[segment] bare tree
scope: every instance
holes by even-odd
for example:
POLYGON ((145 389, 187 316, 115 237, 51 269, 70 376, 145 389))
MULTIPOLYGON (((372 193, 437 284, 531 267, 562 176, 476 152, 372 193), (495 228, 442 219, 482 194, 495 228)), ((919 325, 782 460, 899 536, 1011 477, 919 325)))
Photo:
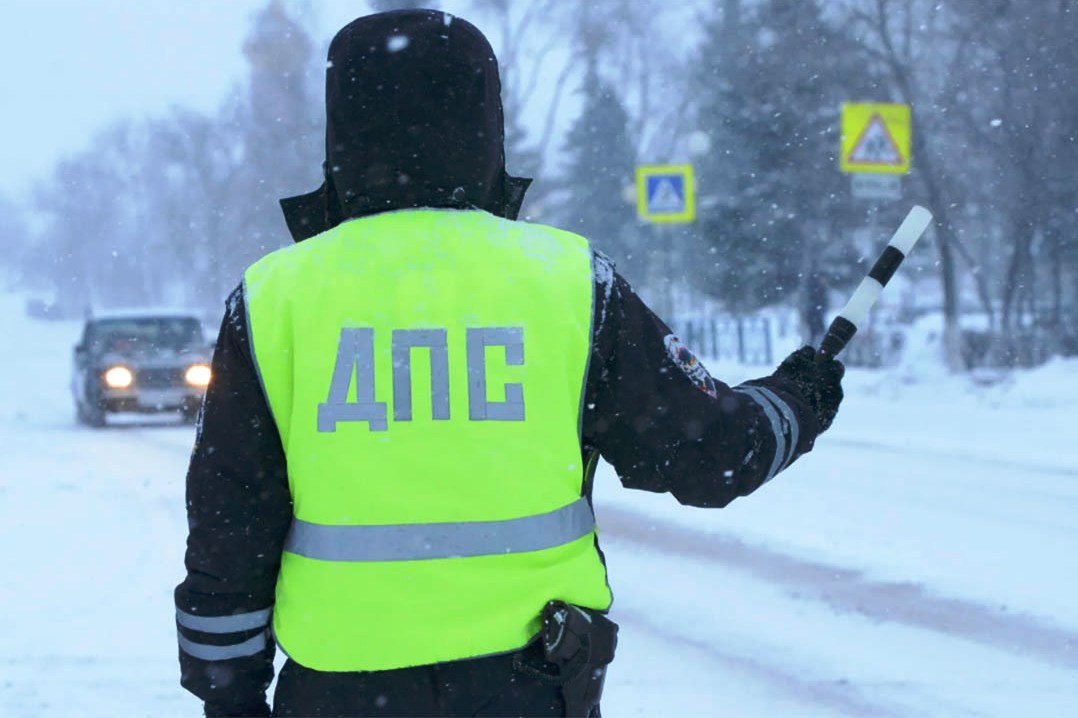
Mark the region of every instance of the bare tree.
POLYGON ((524 214, 529 214, 544 204, 554 187, 541 180, 546 176, 552 153, 550 149, 556 132, 563 120, 563 104, 574 70, 574 58, 565 33, 572 15, 572 5, 554 0, 471 0, 477 11, 492 16, 496 30, 490 38, 499 59, 505 117, 507 161, 510 173, 538 179, 527 196, 524 214), (547 93, 545 104, 540 104, 540 95, 547 93))
MULTIPOLYGON (((965 59, 970 36, 955 33, 953 24, 941 5, 930 0, 866 0, 852 4, 851 17, 863 34, 866 50, 880 62, 888 77, 896 100, 911 105, 914 121, 912 149, 915 181, 919 184, 925 201, 935 214, 934 236, 938 259, 943 302, 945 360, 953 370, 963 369, 961 328, 959 324, 960 300, 955 253, 962 255, 974 270, 973 275, 980 284, 984 281, 976 260, 965 248, 958 235, 953 209, 957 205, 955 191, 960 182, 949 169, 946 159, 948 134, 942 109, 949 108, 948 98, 955 93, 949 82, 950 75, 965 59)), ((982 283, 981 294, 987 294, 982 283)))
POLYGON ((0 272, 7 271, 6 282, 21 284, 25 286, 27 282, 23 281, 22 274, 26 268, 26 246, 29 239, 27 226, 19 206, 13 201, 0 194, 0 241, 6 247, 14 248, 14 252, 8 252, 0 257, 0 272))
POLYGON ((208 309, 217 309, 221 299, 237 281, 229 257, 229 246, 242 231, 237 214, 228 206, 236 197, 236 178, 241 166, 241 138, 235 124, 225 120, 230 113, 226 109, 214 117, 186 110, 175 110, 169 117, 152 123, 152 150, 150 154, 154 179, 150 188, 158 226, 168 239, 170 258, 187 269, 183 285, 187 303, 208 309))
POLYGON ((978 37, 979 57, 961 76, 976 97, 980 112, 971 109, 968 128, 990 151, 996 171, 989 184, 995 195, 984 199, 998 217, 1009 252, 999 292, 1002 338, 1000 349, 1002 356, 1025 363, 1033 359, 1028 352, 1045 353, 1045 335, 1034 336, 1033 325, 1050 323, 1062 329, 1063 254, 1067 237, 1076 222, 1060 212, 1073 192, 1072 166, 1064 163, 1075 158, 1073 110, 1078 103, 1078 96, 1072 78, 1078 59, 1073 38, 1078 29, 1078 6, 1069 0, 1035 3, 980 3, 967 0, 956 5, 958 27, 978 37))
POLYGON ((35 187, 35 206, 46 220, 35 261, 56 285, 58 302, 69 313, 105 306, 152 302, 160 298, 160 286, 153 255, 158 248, 152 233, 145 231, 148 225, 140 166, 145 155, 146 137, 142 127, 128 123, 119 123, 99 134, 89 149, 58 164, 50 180, 35 187))

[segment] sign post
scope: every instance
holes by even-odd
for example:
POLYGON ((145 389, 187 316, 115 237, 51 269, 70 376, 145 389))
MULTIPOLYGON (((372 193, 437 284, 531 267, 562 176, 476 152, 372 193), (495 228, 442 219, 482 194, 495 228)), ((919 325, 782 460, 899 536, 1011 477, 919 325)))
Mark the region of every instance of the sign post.
POLYGON ((666 291, 660 294, 663 306, 657 307, 661 316, 670 317, 674 309, 673 295, 671 283, 671 255, 673 238, 669 230, 670 225, 689 223, 695 221, 696 205, 693 165, 641 165, 636 167, 636 182, 637 214, 639 218, 654 225, 656 238, 663 244, 664 265, 661 280, 666 291))

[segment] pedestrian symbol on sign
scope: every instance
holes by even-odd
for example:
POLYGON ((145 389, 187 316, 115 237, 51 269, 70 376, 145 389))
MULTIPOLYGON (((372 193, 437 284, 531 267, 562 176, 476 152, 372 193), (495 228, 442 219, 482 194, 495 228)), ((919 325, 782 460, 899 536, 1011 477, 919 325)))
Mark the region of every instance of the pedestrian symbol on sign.
POLYGON ((855 144, 847 162, 854 164, 903 165, 903 158, 896 143, 878 114, 872 117, 864 131, 855 144))
POLYGON ((673 176, 660 175, 647 177, 648 208, 651 212, 664 213, 679 213, 684 211, 685 207, 683 179, 681 176, 673 176))

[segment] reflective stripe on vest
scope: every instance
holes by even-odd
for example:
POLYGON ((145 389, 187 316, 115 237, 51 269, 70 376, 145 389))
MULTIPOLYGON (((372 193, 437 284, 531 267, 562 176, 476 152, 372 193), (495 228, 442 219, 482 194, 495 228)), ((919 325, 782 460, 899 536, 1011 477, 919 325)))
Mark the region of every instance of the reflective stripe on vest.
POLYGON ((590 534, 594 529, 594 518, 587 500, 582 498, 569 505, 548 513, 500 521, 420 524, 343 526, 315 524, 297 519, 293 521, 284 550, 298 555, 325 561, 404 561, 469 557, 528 552, 561 546, 590 534))
POLYGON ((406 210, 350 220, 325 233, 268 255, 247 270, 244 283, 253 356, 286 454, 294 520, 282 558, 273 613, 273 633, 286 653, 303 666, 324 671, 382 670, 514 651, 536 637, 541 609, 552 598, 602 611, 611 601, 590 507, 582 497, 585 473, 579 427, 591 340, 593 287, 590 249, 585 239, 553 228, 501 219, 480 211, 406 210))

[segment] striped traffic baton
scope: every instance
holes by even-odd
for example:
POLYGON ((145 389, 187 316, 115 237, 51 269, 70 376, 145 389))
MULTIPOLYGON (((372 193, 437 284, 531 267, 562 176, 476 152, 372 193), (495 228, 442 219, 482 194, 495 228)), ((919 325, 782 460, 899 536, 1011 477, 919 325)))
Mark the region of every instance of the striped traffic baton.
POLYGON ((932 214, 923 207, 915 205, 909 212, 867 275, 862 281, 844 307, 830 325, 821 343, 818 354, 819 361, 835 357, 841 352, 863 323, 886 285, 899 266, 931 222, 932 214))

